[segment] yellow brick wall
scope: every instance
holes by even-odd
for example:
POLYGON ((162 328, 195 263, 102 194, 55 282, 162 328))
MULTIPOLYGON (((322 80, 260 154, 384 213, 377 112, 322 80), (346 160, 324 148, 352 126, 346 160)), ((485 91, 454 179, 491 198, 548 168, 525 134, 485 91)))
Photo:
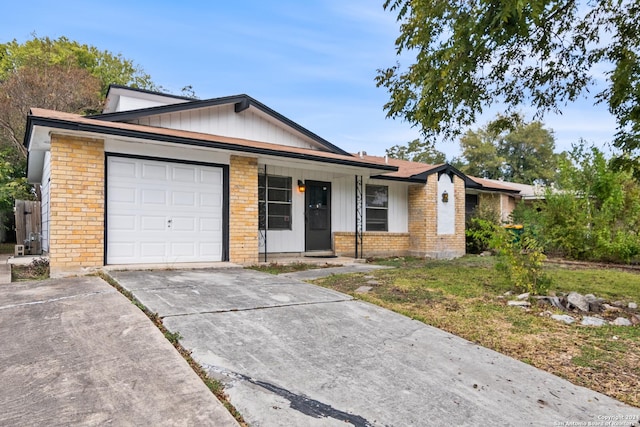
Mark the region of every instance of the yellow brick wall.
POLYGON ((51 137, 50 221, 50 264, 52 277, 76 273, 82 273, 94 270, 104 265, 104 221, 105 207, 104 186, 105 170, 104 141, 99 139, 80 138, 54 134, 51 137))
POLYGON ((449 258, 463 256, 465 252, 465 190, 464 181, 459 177, 454 175, 454 193, 453 200, 455 204, 455 235, 437 235, 437 205, 439 196, 437 182, 438 178, 437 174, 433 174, 428 177, 426 184, 413 185, 409 186, 409 226, 410 240, 409 255, 437 258, 449 258))
MULTIPOLYGON (((377 257, 400 256, 408 255, 410 242, 409 244, 410 237, 409 233, 370 232, 364 232, 363 237, 363 246, 359 249, 362 257, 377 257)), ((355 232, 333 232, 333 247, 335 255, 353 257, 355 256, 355 232)))
POLYGON ((230 227, 229 232, 229 261, 244 264, 257 263, 259 250, 258 243, 258 168, 257 159, 231 155, 229 171, 229 184, 230 189, 229 200, 230 227))

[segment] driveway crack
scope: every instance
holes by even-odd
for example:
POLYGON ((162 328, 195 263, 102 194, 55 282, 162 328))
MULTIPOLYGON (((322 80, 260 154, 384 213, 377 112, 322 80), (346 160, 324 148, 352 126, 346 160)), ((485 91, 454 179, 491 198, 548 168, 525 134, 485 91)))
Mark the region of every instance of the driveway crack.
POLYGON ((282 308, 286 307, 305 306, 333 303, 350 302, 355 300, 352 297, 347 299, 341 299, 324 301, 295 303, 266 306, 259 306, 243 308, 220 309, 208 311, 202 311, 186 313, 170 314, 165 316, 161 316, 161 318, 181 317, 194 315, 213 314, 217 314, 233 312, 239 312, 261 310, 282 308))

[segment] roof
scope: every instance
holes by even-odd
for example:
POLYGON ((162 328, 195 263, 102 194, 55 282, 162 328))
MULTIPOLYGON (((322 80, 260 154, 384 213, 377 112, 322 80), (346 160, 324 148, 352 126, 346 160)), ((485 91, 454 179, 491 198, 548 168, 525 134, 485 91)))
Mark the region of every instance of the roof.
POLYGON ((274 156, 366 168, 381 171, 396 171, 397 167, 370 161, 349 154, 345 155, 312 149, 287 146, 242 139, 174 129, 99 120, 95 118, 85 117, 75 114, 37 108, 30 110, 27 121, 27 131, 25 137, 25 144, 29 149, 32 139, 33 128, 38 126, 42 127, 94 133, 106 135, 147 139, 193 146, 207 147, 239 152, 274 156))
MULTIPOLYGON (((251 97, 245 94, 200 100, 188 99, 172 95, 168 95, 157 92, 145 91, 137 89, 132 89, 130 91, 141 92, 147 95, 155 95, 159 97, 171 98, 175 98, 175 101, 167 105, 161 105, 152 107, 88 116, 91 118, 106 121, 131 121, 153 115, 172 113, 223 105, 233 104, 236 113, 240 113, 245 110, 252 108, 289 127, 309 138, 318 144, 335 153, 345 155, 350 154, 321 137, 251 97)), ((113 87, 122 91, 129 89, 118 86, 113 87)))
POLYGON ((465 175, 449 164, 445 163, 433 165, 419 162, 415 162, 387 157, 364 155, 359 155, 360 158, 373 162, 398 167, 397 171, 376 176, 373 178, 382 179, 416 182, 425 182, 427 177, 432 174, 442 172, 453 173, 465 179, 465 175))
POLYGON ((490 191, 498 191, 512 193, 520 193, 521 189, 515 186, 514 183, 496 180, 487 179, 470 176, 467 177, 474 182, 479 186, 479 189, 490 191))
POLYGON ((451 165, 446 163, 435 165, 391 158, 390 157, 374 156, 363 154, 357 154, 361 159, 380 164, 390 165, 398 167, 397 171, 386 173, 372 177, 378 179, 382 179, 406 181, 411 182, 425 182, 427 177, 432 174, 443 172, 456 174, 465 180, 466 187, 484 191, 518 194, 526 198, 533 198, 537 193, 534 186, 528 185, 481 178, 466 175, 451 165))

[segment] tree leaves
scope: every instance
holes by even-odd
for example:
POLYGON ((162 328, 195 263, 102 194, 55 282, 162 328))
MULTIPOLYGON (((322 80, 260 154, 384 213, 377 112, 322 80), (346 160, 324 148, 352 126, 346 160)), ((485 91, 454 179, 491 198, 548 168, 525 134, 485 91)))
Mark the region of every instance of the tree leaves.
POLYGON ((607 67, 608 87, 597 95, 597 99, 607 103, 618 121, 617 146, 629 152, 640 148, 640 19, 640 0, 606 0, 582 3, 575 0, 535 0, 529 1, 489 0, 386 0, 384 8, 396 14, 400 25, 400 36, 395 40, 398 56, 416 58, 409 66, 396 65, 378 70, 376 84, 389 92, 390 100, 384 106, 388 117, 402 118, 420 127, 426 138, 433 140, 437 137, 452 139, 473 123, 484 110, 496 103, 505 103, 505 114, 513 113, 522 105, 533 106, 539 118, 549 111, 559 112, 563 106, 583 96, 593 84, 596 66, 607 67))

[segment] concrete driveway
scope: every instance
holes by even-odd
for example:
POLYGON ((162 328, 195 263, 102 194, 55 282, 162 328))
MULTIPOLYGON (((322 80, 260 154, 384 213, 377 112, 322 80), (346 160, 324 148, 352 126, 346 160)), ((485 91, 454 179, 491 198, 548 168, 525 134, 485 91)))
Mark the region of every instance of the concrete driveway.
POLYGON ((215 270, 112 272, 113 276, 145 305, 162 316, 167 327, 182 336, 181 342, 210 373, 224 382, 231 401, 252 426, 353 426, 506 425, 516 426, 604 425, 613 420, 621 425, 640 425, 640 411, 601 394, 582 388, 535 368, 419 322, 341 294, 287 277, 270 275, 236 268, 215 270))
POLYGON ((163 335, 141 311, 111 286, 96 276, 31 282, 0 284, 0 426, 96 426, 101 425, 124 426, 238 426, 235 421, 163 335))

